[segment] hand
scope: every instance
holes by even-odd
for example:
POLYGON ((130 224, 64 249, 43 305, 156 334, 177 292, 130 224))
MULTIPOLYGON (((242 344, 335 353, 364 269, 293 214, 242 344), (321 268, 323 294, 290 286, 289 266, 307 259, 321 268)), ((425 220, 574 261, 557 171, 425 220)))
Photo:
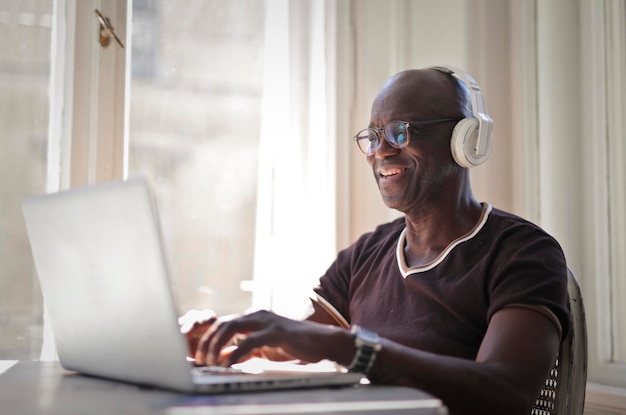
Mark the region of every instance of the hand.
POLYGON ((214 324, 200 338, 194 357, 199 364, 230 366, 237 362, 245 360, 255 354, 264 356, 275 360, 298 359, 304 362, 313 363, 325 359, 331 360, 344 364, 349 362, 355 351, 352 336, 348 331, 335 326, 326 325, 305 321, 297 321, 285 318, 267 311, 259 311, 237 318, 218 322, 214 324), (222 353, 223 348, 236 338, 240 339, 236 343, 238 347, 227 354, 222 353))
POLYGON ((211 310, 206 309, 204 310, 190 310, 178 319, 181 333, 185 336, 188 344, 189 357, 193 357, 198 346, 198 342, 203 334, 214 324, 217 319, 216 314, 211 310))

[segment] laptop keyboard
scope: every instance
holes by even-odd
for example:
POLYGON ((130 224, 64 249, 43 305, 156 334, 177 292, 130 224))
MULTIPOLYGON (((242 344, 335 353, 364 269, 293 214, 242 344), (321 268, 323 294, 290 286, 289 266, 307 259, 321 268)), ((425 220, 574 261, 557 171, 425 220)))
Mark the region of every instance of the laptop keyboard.
POLYGON ((212 375, 217 375, 215 374, 224 375, 228 375, 230 374, 235 375, 239 375, 245 373, 241 370, 230 367, 214 366, 196 366, 191 368, 193 376, 212 375))

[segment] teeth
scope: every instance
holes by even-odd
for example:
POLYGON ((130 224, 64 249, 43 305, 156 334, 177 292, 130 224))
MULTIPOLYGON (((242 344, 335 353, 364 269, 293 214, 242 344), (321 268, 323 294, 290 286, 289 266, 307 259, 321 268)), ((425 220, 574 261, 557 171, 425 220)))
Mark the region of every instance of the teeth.
POLYGON ((404 169, 390 169, 386 170, 381 170, 380 174, 382 177, 386 177, 394 175, 401 173, 404 169))

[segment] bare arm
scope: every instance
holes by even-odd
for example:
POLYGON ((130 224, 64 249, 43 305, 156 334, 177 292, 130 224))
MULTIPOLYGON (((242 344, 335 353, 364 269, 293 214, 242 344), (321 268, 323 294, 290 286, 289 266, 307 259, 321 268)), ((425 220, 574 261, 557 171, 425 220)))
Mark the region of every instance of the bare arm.
MULTIPOLYGON (((556 327, 546 316, 534 310, 525 308, 505 308, 493 316, 475 361, 433 354, 410 348, 385 339, 369 376, 372 381, 376 383, 411 386, 427 391, 442 399, 453 414, 472 413, 491 414, 527 414, 558 352, 559 339, 556 327)), ((356 352, 352 335, 346 330, 337 326, 310 321, 296 321, 287 319, 268 312, 257 312, 213 327, 200 341, 196 358, 211 364, 229 365, 242 359, 262 347, 278 348, 303 361, 314 362, 324 359, 333 360, 343 365, 348 365, 356 352), (220 356, 220 349, 237 333, 243 333, 248 336, 230 356, 220 356)), ((319 310, 310 318, 323 323, 327 317, 319 310)))
POLYGON ((370 373, 370 378, 376 383, 395 384, 417 387, 441 398, 453 413, 510 414, 528 414, 543 383, 557 356, 559 343, 558 330, 548 318, 535 310, 523 308, 505 308, 493 316, 475 361, 432 354, 405 347, 392 342, 383 342, 383 347, 370 373))

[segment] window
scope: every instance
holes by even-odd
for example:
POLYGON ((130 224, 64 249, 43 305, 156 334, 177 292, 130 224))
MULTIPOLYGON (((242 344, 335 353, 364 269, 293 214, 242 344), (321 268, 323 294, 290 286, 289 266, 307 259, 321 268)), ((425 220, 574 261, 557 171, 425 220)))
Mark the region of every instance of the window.
POLYGON ((333 68, 327 68, 331 35, 326 35, 328 11, 324 2, 262 2, 253 0, 195 2, 189 9, 165 2, 135 2, 133 7, 129 135, 129 175, 146 174, 156 188, 168 251, 182 312, 190 308, 211 308, 219 314, 238 312, 251 307, 269 308, 285 314, 301 316, 308 303, 305 295, 335 255, 334 151, 335 135, 330 129, 335 115, 329 100, 335 85, 328 80, 333 68), (296 244, 292 241, 304 233, 307 237, 296 244))
MULTIPOLYGON (((334 135, 329 130, 330 106, 326 93, 336 86, 328 81, 325 3, 237 1, 194 2, 193 7, 179 8, 164 2, 135 2, 132 10, 134 31, 126 52, 111 44, 105 50, 98 45, 98 29, 91 2, 57 2, 35 10, 17 6, 0 14, 0 29, 30 48, 2 48, 0 82, 15 88, 15 93, 2 96, 3 120, 17 132, 5 153, 6 180, 2 184, 2 242, 11 248, 2 251, 2 307, 2 359, 56 358, 51 337, 42 336, 42 304, 21 219, 21 197, 139 174, 147 175, 155 188, 181 310, 193 307, 212 307, 220 314, 242 310, 253 304, 277 308, 276 288, 286 286, 281 302, 292 296, 293 266, 305 263, 299 274, 319 276, 334 254, 334 135), (283 248, 282 272, 267 274, 268 263, 252 253, 258 245, 283 248), (307 223, 303 231, 292 226, 294 212, 318 219, 307 223), (292 244, 290 234, 306 231, 310 246, 292 244), (258 173, 258 151, 269 155, 262 179, 258 173), (124 86, 127 63, 131 65, 131 83, 124 86), (273 181, 276 169, 290 180, 273 181), (287 88, 284 79, 290 79, 303 88, 287 88), (294 163, 305 160, 307 169, 294 169, 294 163), (275 210, 276 197, 287 204, 275 210), (268 35, 274 43, 272 48, 264 47, 268 35), (21 171, 19 184, 9 178, 21 171), (258 186, 264 187, 263 197, 258 197, 258 186), (306 145, 315 136, 315 147, 306 145), (312 260, 309 255, 314 248, 317 255, 312 260)), ((126 40, 126 1, 101 1, 99 10, 111 20, 117 33, 126 40)))
POLYGON ((623 2, 615 1, 595 2, 584 11, 586 25, 591 33, 587 35, 585 63, 587 69, 588 97, 584 111, 591 116, 586 117, 584 145, 588 163, 583 165, 583 172, 591 179, 586 189, 588 197, 589 241, 588 247, 591 278, 586 285, 589 289, 588 323, 590 336, 590 381, 626 388, 626 322, 623 318, 626 312, 624 301, 626 297, 626 263, 624 257, 626 246, 626 223, 623 218, 626 207, 626 183, 624 165, 626 150, 624 143, 626 128, 623 115, 626 111, 626 8, 623 2))
POLYGON ((211 308, 221 315, 242 311, 251 306, 251 292, 241 290, 241 282, 252 278, 253 269, 258 157, 263 87, 264 29, 265 1, 236 0, 195 2, 186 7, 167 1, 133 1, 132 6, 132 40, 130 92, 128 167, 129 176, 141 174, 148 177, 156 193, 170 268, 175 279, 181 309, 211 308))
POLYGON ((583 176, 582 188, 585 217, 583 239, 586 280, 583 286, 586 304, 589 340, 589 371, 586 401, 586 408, 599 413, 623 413, 626 408, 626 321, 623 317, 626 312, 626 263, 623 258, 626 247, 626 226, 624 220, 626 205, 626 184, 623 165, 626 158, 624 114, 626 110, 626 7, 623 1, 606 0, 599 2, 580 2, 581 52, 582 84, 582 132, 581 145, 583 157, 580 166, 583 176))
POLYGON ((31 359, 39 357, 42 340, 42 301, 31 257, 26 233, 21 213, 21 197, 45 192, 46 186, 46 173, 50 69, 50 51, 52 16, 52 3, 46 0, 26 2, 1 2, 0 7, 0 37, 2 44, 0 51, 0 123, 2 130, 2 149, 0 156, 0 359, 31 359))

